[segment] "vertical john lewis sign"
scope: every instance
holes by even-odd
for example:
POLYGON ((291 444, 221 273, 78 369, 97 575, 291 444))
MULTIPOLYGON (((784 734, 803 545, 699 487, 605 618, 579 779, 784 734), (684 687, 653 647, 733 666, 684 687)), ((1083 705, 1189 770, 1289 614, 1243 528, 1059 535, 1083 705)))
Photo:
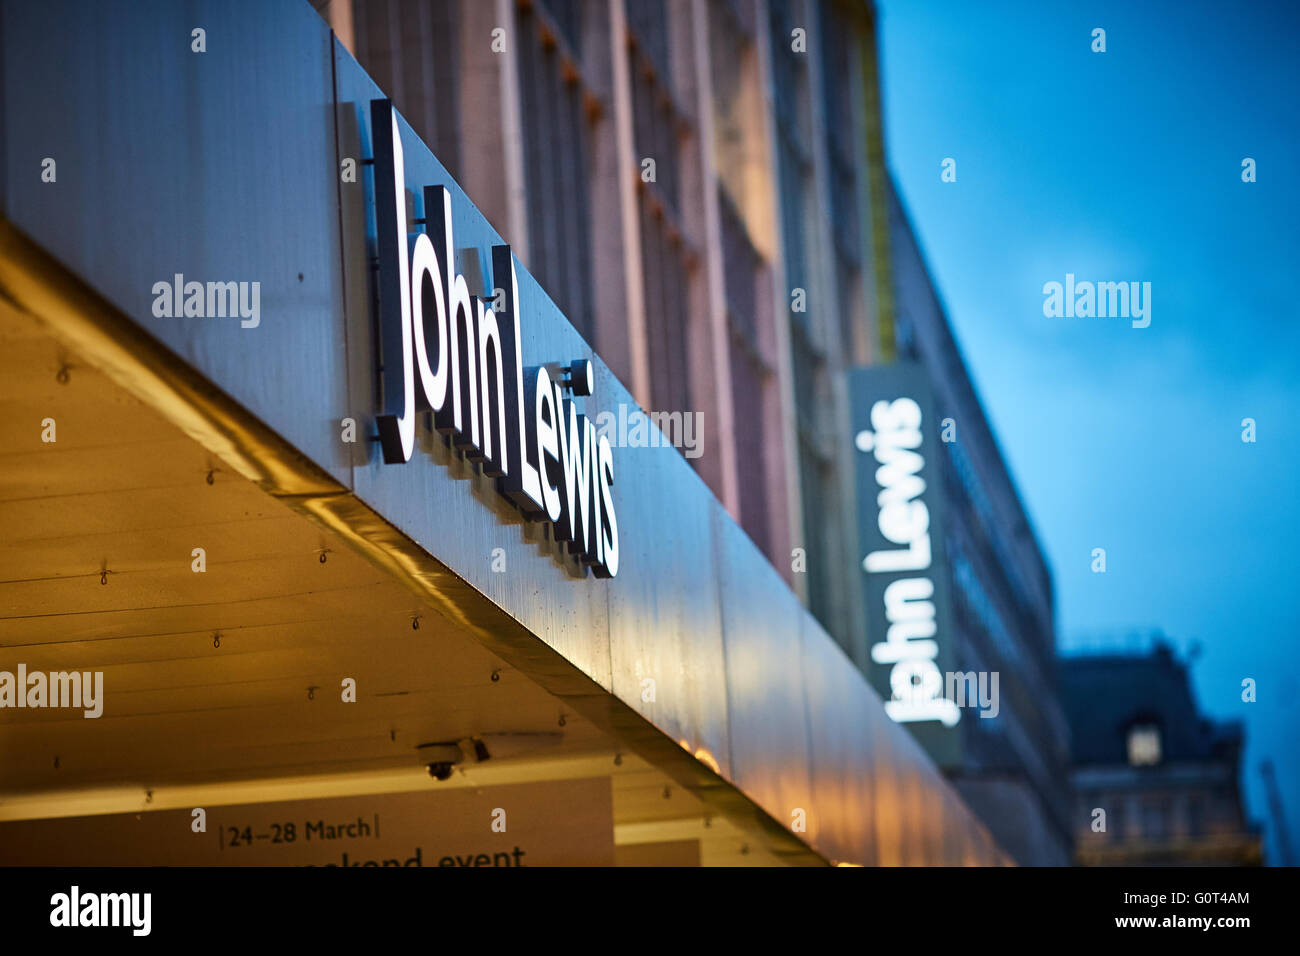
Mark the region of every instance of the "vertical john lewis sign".
POLYGON ((887 713, 896 721, 918 725, 927 746, 938 743, 944 729, 956 726, 961 710, 944 693, 944 673, 951 669, 952 636, 943 549, 942 494, 936 457, 942 453, 933 405, 923 369, 915 363, 902 363, 857 369, 851 375, 861 571, 866 589, 873 684, 884 700, 887 713))
POLYGON ((496 481, 498 491, 530 519, 550 522, 554 537, 599 577, 615 577, 619 564, 619 536, 613 496, 614 473, 611 444, 579 410, 573 398, 592 395, 595 374, 589 359, 527 367, 523 364, 518 282, 510 246, 493 246, 491 259, 493 295, 489 301, 470 294, 466 278, 457 271, 451 192, 444 186, 425 186, 416 199, 423 208, 423 229, 412 233, 407 214, 404 158, 398 119, 389 100, 371 101, 377 243, 382 407, 376 421, 385 463, 406 464, 413 454, 417 413, 431 413, 433 427, 447 437, 452 447, 496 481))

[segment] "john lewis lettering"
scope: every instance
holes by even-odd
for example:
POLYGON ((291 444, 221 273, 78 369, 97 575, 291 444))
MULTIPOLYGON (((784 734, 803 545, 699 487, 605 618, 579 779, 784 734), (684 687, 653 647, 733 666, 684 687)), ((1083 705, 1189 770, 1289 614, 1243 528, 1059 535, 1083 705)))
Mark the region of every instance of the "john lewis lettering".
POLYGON ((411 234, 407 219, 404 160, 397 118, 389 100, 371 102, 378 240, 378 275, 383 407, 377 421, 384 462, 394 464, 409 462, 414 448, 416 413, 432 413, 434 426, 459 452, 497 480, 497 489, 530 519, 549 521, 555 537, 599 577, 614 578, 619 567, 619 540, 613 493, 614 474, 611 444, 568 396, 590 396, 595 378, 589 360, 525 367, 521 353, 520 315, 514 258, 507 244, 492 248, 492 273, 497 293, 491 302, 469 294, 467 281, 456 269, 450 192, 440 185, 423 188, 423 231, 411 234))
POLYGON ((935 426, 923 369, 910 362, 855 370, 852 376, 860 540, 864 551, 861 566, 865 581, 873 683, 885 701, 885 710, 894 721, 953 727, 961 720, 960 707, 945 695, 944 674, 952 650, 943 559, 942 497, 932 485, 935 426))

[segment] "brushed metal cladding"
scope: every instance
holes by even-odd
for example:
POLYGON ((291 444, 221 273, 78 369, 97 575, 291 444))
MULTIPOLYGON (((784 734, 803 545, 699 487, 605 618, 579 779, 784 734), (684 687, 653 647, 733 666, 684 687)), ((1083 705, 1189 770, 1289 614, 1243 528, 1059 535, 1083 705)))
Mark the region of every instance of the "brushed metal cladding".
POLYGON ((730 755, 726 665, 719 593, 720 567, 711 541, 724 510, 678 453, 660 448, 618 448, 621 470, 615 484, 622 540, 621 571, 609 592, 609 622, 613 691, 682 746, 721 774, 733 779, 730 755))
MULTIPOLYGON (((384 464, 375 444, 354 469, 354 490, 358 497, 451 567, 453 571, 570 659, 608 691, 611 687, 607 626, 609 582, 573 576, 554 555, 559 553, 537 523, 528 523, 495 492, 493 482, 450 454, 440 436, 429 429, 426 414, 417 417, 417 448, 410 461, 401 465, 384 464)), ((376 252, 373 177, 368 166, 356 183, 341 183, 343 220, 350 225, 365 222, 365 232, 349 228, 341 248, 347 292, 348 347, 352 365, 350 407, 373 433, 377 364, 372 321, 375 297, 368 262, 376 252)), ((491 247, 505 243, 400 115, 408 201, 414 214, 407 221, 424 217, 423 189, 443 185, 452 193, 452 214, 458 265, 473 295, 492 296, 491 247)), ((523 360, 527 366, 590 357, 596 369, 595 395, 584 400, 586 414, 594 416, 597 405, 631 399, 531 276, 517 264, 523 360)), ((341 156, 370 158, 370 101, 385 96, 345 49, 336 42, 335 55, 341 156)), ((621 525, 630 507, 621 482, 627 467, 619 449, 615 456, 615 502, 621 525)), ((642 531, 620 530, 622 542, 642 531)))
POLYGON ((344 344, 338 260, 339 234, 332 106, 331 32, 307 4, 290 0, 177 3, 166 0, 45 1, 4 3, 5 208, 8 219, 192 365, 200 369, 344 484, 350 476, 336 440, 343 408, 344 344), (177 273, 190 282, 260 282, 260 325, 242 329, 239 318, 155 318, 153 284, 171 282, 177 273), (191 30, 206 30, 206 53, 191 52, 191 30), (42 159, 55 159, 56 182, 41 182, 42 159))
POLYGON ((906 735, 899 733, 900 728, 885 715, 882 708, 880 718, 869 725, 872 743, 870 750, 872 797, 872 821, 875 829, 876 863, 880 865, 906 865, 921 859, 919 842, 916 838, 917 827, 912 818, 912 808, 916 799, 913 763, 909 758, 906 735))
POLYGON ((815 848, 832 860, 851 860, 869 865, 877 863, 877 840, 873 819, 876 811, 874 787, 873 738, 887 718, 874 691, 836 642, 825 639, 814 618, 804 617, 801 668, 807 713, 812 800, 808 820, 808 835, 815 848), (822 702, 840 702, 836 707, 824 706, 822 702))
MULTIPOLYGON (((795 810, 811 808, 808 723, 801 661, 801 630, 807 613, 773 567, 733 520, 719 511, 712 523, 720 575, 723 634, 726 655, 728 715, 731 747, 732 779, 775 819, 790 828, 795 810)), ((813 702, 819 706, 835 706, 837 702, 813 702)), ((822 641, 831 638, 819 631, 822 641)))
MULTIPOLYGON (((125 333, 115 348, 148 354, 153 369, 171 349, 198 372, 177 367, 166 390, 173 420, 199 405, 198 384, 211 391, 213 432, 242 415, 284 442, 244 440, 249 456, 303 457, 293 468, 265 469, 265 486, 334 529, 396 577, 406 576, 466 618, 466 627, 548 688, 575 688, 615 727, 720 805, 750 813, 800 852, 789 832, 796 808, 808 811, 809 832, 796 834, 827 858, 864 863, 996 862, 998 851, 904 728, 888 720, 877 698, 677 451, 670 448, 616 448, 614 486, 623 562, 615 580, 575 576, 542 525, 527 522, 422 424, 411 462, 385 466, 374 442, 377 380, 370 259, 374 252, 373 175, 363 164, 356 184, 340 180, 340 162, 370 158, 369 102, 382 94, 304 2, 53 2, 3 5, 4 205, 11 223, 105 300, 85 309, 78 341, 104 344, 110 305, 162 344, 145 348, 125 333), (154 318, 151 287, 178 272, 200 281, 262 281, 262 325, 242 330, 237 320, 154 318), (281 482, 275 476, 317 474, 322 469, 339 484, 281 482), (58 157, 58 182, 39 183, 42 157, 58 157), (338 422, 355 417, 361 442, 342 444, 338 422), (207 54, 190 53, 190 29, 207 30, 207 54), (643 700, 644 678, 655 679, 655 700, 643 700)), ((527 271, 519 267, 524 364, 592 359, 596 372, 595 394, 581 402, 588 416, 636 404, 527 271)), ((422 186, 444 185, 451 191, 459 267, 474 294, 491 290, 490 251, 501 238, 404 121, 400 122, 412 219, 423 215, 422 186)), ((23 297, 72 311, 46 283, 32 282, 23 297)), ((54 268, 15 262, 0 275, 55 275, 54 268)), ((23 242, 6 228, 0 258, 23 242)))

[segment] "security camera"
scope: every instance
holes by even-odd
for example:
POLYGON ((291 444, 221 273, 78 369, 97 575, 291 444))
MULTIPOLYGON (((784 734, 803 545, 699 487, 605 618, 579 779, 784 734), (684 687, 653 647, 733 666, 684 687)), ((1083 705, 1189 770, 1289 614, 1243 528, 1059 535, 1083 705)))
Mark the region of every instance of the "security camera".
POLYGON ((467 737, 456 740, 432 742, 417 745, 417 755, 430 777, 440 781, 449 780, 458 766, 472 766, 492 759, 525 757, 534 755, 538 750, 558 745, 563 741, 563 735, 558 733, 506 732, 467 737))
POLYGON ((418 745, 417 753, 429 776, 439 781, 445 781, 451 778, 457 765, 466 761, 465 749, 459 741, 445 741, 418 745))
POLYGON ((448 779, 452 776, 455 766, 453 762, 433 762, 426 765, 426 770, 430 776, 440 781, 444 781, 448 779))

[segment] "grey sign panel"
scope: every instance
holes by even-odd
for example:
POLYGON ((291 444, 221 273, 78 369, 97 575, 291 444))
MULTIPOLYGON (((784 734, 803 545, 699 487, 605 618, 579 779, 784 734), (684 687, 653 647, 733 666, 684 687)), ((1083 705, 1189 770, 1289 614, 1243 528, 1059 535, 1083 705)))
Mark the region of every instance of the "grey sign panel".
POLYGON ((44 1, 4 3, 4 208, 11 221, 195 368, 199 369, 345 485, 351 478, 337 438, 344 404, 345 346, 339 262, 338 177, 333 157, 332 34, 308 4, 283 0, 191 5, 160 0, 44 1), (181 314, 163 316, 157 284, 174 284, 203 286, 201 316, 196 299, 182 294, 181 314), (250 313, 256 288, 257 322, 231 314, 228 282, 244 293, 250 313), (45 158, 54 160, 54 182, 41 181, 45 158), (204 29, 205 52, 194 52, 194 29, 204 29))
MULTIPOLYGON (((576 566, 539 525, 525 522, 519 511, 497 494, 493 482, 455 455, 427 421, 419 420, 416 432, 417 447, 409 463, 386 465, 376 446, 353 446, 355 494, 535 633, 554 634, 554 646, 606 689, 611 687, 608 635, 608 583, 576 575, 576 566)), ((367 170, 355 183, 341 183, 344 241, 340 247, 346 288, 350 378, 348 407, 370 422, 377 406, 379 357, 374 332, 376 295, 370 261, 377 253, 374 175, 367 170)), ((492 295, 491 248, 505 243, 436 158, 399 116, 410 219, 424 218, 424 187, 441 185, 450 191, 457 265, 473 295, 492 295)), ((524 365, 594 357, 593 353, 527 271, 517 269, 524 365)), ((385 96, 342 46, 335 43, 339 159, 372 157, 371 101, 385 96)), ((605 366, 596 359, 596 401, 631 401, 605 366)), ((623 449, 615 449, 615 493, 622 518, 625 482, 623 449)), ((630 528, 621 533, 630 553, 635 534, 630 528)), ((591 399, 585 399, 589 415, 596 414, 591 399)))
MULTIPOLYGON (((720 590, 727 668, 726 692, 731 732, 731 754, 735 780, 780 823, 791 827, 794 810, 818 803, 810 790, 806 686, 801 675, 801 629, 811 618, 779 576, 738 526, 729 517, 721 516, 714 531, 721 570, 720 590)), ((815 624, 818 640, 830 640, 815 624)))
POLYGON ((861 577, 867 606, 872 683, 885 702, 886 713, 895 721, 907 724, 932 757, 946 766, 959 759, 961 708, 947 696, 946 675, 954 670, 954 635, 948 591, 949 574, 944 551, 943 491, 937 457, 942 453, 939 427, 925 370, 917 363, 902 362, 853 370, 851 384, 861 577))
MULTIPOLYGON (((716 755, 721 768, 727 764, 726 696, 713 550, 689 543, 709 527, 711 511, 719 507, 678 452, 670 448, 615 448, 613 493, 619 517, 622 565, 615 581, 578 576, 576 564, 541 525, 523 522, 519 512, 496 494, 491 481, 451 454, 441 438, 420 423, 415 456, 405 465, 386 465, 375 450, 354 469, 356 494, 451 567, 453 571, 553 645, 604 687, 611 690, 688 749, 716 755)), ((525 269, 517 270, 524 366, 591 359, 596 374, 593 395, 582 400, 584 413, 594 420, 604 410, 617 416, 620 403, 635 409, 635 401, 525 269)), ((424 218, 423 187, 444 185, 451 193, 457 262, 473 293, 490 296, 495 287, 489 252, 504 241, 404 121, 399 119, 412 219, 424 218)), ((367 267, 375 232, 374 194, 365 181, 342 186, 344 222, 366 225, 366 233, 348 229, 343 242, 355 408, 372 408, 374 357, 369 323, 374 297, 367 267)), ((341 155, 371 156, 370 102, 383 94, 344 49, 336 48, 341 155)))

